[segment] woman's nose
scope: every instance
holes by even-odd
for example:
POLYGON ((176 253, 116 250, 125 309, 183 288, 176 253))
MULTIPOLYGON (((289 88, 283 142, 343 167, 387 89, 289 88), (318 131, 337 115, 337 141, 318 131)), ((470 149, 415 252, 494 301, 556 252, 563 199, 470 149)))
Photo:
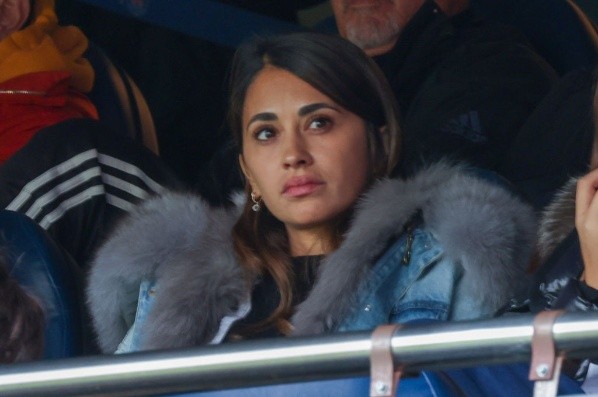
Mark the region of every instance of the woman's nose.
POLYGON ((313 160, 304 138, 299 134, 293 134, 287 141, 283 155, 283 164, 284 168, 294 168, 304 166, 311 164, 313 160))

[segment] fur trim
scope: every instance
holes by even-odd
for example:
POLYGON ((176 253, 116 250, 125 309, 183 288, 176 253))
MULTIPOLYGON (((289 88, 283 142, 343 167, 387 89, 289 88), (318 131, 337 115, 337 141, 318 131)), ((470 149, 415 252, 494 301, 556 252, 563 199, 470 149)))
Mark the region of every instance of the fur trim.
MULTIPOLYGON (((298 309, 292 320, 297 334, 318 333, 340 320, 352 303, 350 299, 363 276, 385 248, 390 237, 401 234, 404 225, 416 211, 421 210, 425 226, 443 246, 446 255, 463 265, 465 286, 476 299, 488 301, 497 308, 516 292, 516 287, 524 282, 524 273, 534 244, 535 224, 533 210, 503 188, 465 172, 463 168, 444 163, 440 163, 423 170, 410 180, 387 180, 377 183, 359 203, 353 224, 340 248, 329 256, 309 297, 298 309)), ((149 339, 144 348, 176 347, 205 343, 218 330, 218 321, 235 307, 247 292, 251 277, 243 272, 234 257, 230 234, 233 225, 239 214, 239 210, 212 209, 196 197, 177 194, 167 194, 159 198, 150 200, 122 223, 114 235, 99 251, 92 269, 88 291, 88 302, 102 349, 113 352, 129 327, 120 320, 122 310, 134 310, 140 280, 145 276, 155 276, 159 281, 156 306, 148 320, 149 339)))
POLYGON ((172 348, 202 344, 210 340, 217 331, 222 317, 234 311, 248 291, 248 279, 236 262, 230 236, 232 227, 239 215, 236 209, 230 210, 210 208, 205 202, 194 196, 175 193, 167 193, 162 196, 148 200, 133 213, 121 222, 111 237, 98 251, 90 273, 87 292, 87 302, 91 312, 100 348, 105 352, 114 352, 126 333, 131 324, 123 324, 121 311, 135 310, 139 285, 143 277, 156 278, 160 295, 167 299, 157 299, 147 322, 154 325, 148 328, 144 348, 151 349, 166 347, 172 348))
POLYGON ((538 236, 538 252, 540 263, 543 263, 551 254, 554 250, 575 228, 575 200, 578 177, 569 180, 555 195, 550 204, 546 207, 542 213, 539 225, 538 236))
POLYGON ((341 248, 329 256, 322 268, 319 280, 308 297, 300 306, 293 319, 296 334, 318 334, 341 320, 352 303, 346 297, 351 297, 360 280, 384 249, 389 236, 400 234, 405 224, 416 211, 421 210, 425 227, 440 243, 448 256, 462 265, 465 271, 463 283, 475 298, 487 302, 497 310, 525 284, 525 275, 535 238, 535 221, 532 209, 505 189, 467 173, 461 168, 442 162, 427 168, 409 180, 386 180, 373 187, 361 202, 352 226, 341 248))

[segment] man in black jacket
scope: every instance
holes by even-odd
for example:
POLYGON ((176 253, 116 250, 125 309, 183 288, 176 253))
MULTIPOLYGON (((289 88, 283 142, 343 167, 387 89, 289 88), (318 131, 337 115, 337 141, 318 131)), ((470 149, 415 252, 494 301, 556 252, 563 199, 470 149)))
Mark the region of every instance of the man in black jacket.
POLYGON ((404 125, 404 158, 397 171, 407 174, 422 164, 441 157, 466 160, 477 166, 496 170, 501 159, 524 121, 556 80, 556 73, 528 44, 525 38, 511 28, 491 24, 478 18, 469 8, 469 0, 332 0, 333 9, 340 34, 359 46, 376 60, 390 82, 401 107, 404 125))

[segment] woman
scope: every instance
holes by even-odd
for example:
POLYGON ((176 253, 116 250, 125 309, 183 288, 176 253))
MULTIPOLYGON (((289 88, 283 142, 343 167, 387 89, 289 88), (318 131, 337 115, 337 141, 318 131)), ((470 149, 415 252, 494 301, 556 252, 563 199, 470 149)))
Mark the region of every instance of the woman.
POLYGON ((533 243, 534 225, 532 210, 503 188, 460 167, 442 163, 431 166, 409 180, 386 179, 399 157, 400 133, 398 111, 390 89, 375 64, 356 47, 341 38, 307 33, 254 40, 240 47, 234 58, 230 86, 230 121, 239 146, 239 163, 247 181, 245 193, 238 196, 236 209, 211 209, 198 197, 170 192, 147 202, 121 224, 97 254, 89 278, 88 301, 101 348, 106 352, 182 347, 242 338, 372 329, 383 323, 419 320, 456 320, 491 316, 521 285, 533 243))

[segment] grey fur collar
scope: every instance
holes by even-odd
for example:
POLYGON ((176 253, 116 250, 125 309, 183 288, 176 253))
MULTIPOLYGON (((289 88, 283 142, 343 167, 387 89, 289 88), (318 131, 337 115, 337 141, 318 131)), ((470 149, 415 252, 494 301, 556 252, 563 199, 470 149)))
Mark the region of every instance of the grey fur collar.
POLYGON ((351 304, 350 297, 364 274, 377 256, 382 252, 389 236, 400 234, 405 224, 416 211, 421 210, 425 227, 439 242, 449 257, 463 264, 465 277, 463 281, 477 299, 484 301, 498 309, 525 284, 525 273, 535 241, 535 223, 533 211, 505 189, 466 173, 459 167, 452 167, 446 163, 437 163, 408 180, 386 180, 373 187, 361 201, 353 225, 340 249, 329 256, 323 266, 318 282, 293 318, 296 334, 309 334, 321 332, 331 325, 338 323, 351 304))
POLYGON ((554 250, 575 228, 575 206, 576 186, 579 178, 575 177, 570 179, 555 195, 552 201, 543 211, 539 222, 538 239, 538 253, 540 263, 543 263, 551 254, 554 250))
MULTIPOLYGON (((328 257, 309 297, 298 309, 292 320, 296 334, 308 334, 320 332, 341 319, 351 304, 351 298, 360 280, 384 249, 390 236, 400 234, 404 225, 416 211, 421 210, 425 227, 440 243, 449 257, 461 263, 465 270, 465 280, 474 295, 498 308, 515 293, 514 286, 521 285, 534 242, 535 226, 533 211, 503 188, 465 173, 462 168, 440 163, 423 170, 410 180, 385 180, 378 183, 365 195, 359 204, 353 224, 340 248, 328 257)), ((229 232, 238 216, 238 210, 210 209, 201 199, 188 195, 170 193, 148 201, 123 223, 98 253, 91 272, 88 290, 88 301, 101 348, 105 351, 114 351, 130 324, 122 324, 121 312, 135 310, 139 282, 145 275, 158 278, 158 292, 155 308, 148 319, 150 332, 145 348, 181 347, 206 343, 217 330, 220 318, 231 312, 247 296, 252 277, 244 273, 235 261, 229 232)))
POLYGON ((197 196, 170 192, 148 200, 121 222, 107 242, 98 250, 90 272, 87 291, 87 301, 100 347, 105 352, 114 352, 131 325, 123 322, 123 317, 135 312, 140 282, 145 278, 157 280, 158 297, 148 319, 145 349, 172 348, 198 345, 209 341, 218 330, 220 319, 234 310, 247 295, 249 278, 236 263, 230 236, 231 230, 239 215, 238 210, 213 209, 197 196))

